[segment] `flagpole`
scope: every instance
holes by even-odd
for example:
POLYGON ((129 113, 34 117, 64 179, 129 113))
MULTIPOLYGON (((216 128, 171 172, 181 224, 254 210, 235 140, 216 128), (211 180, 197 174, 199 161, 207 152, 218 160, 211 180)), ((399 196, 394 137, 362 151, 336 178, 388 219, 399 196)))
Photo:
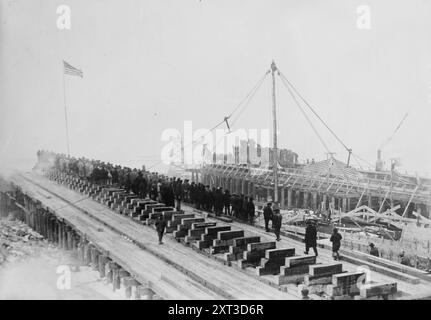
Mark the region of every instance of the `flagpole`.
POLYGON ((65 80, 64 65, 63 68, 63 84, 64 102, 65 120, 66 127, 66 131, 67 149, 67 155, 70 156, 70 147, 69 134, 68 125, 67 112, 66 93, 65 84, 65 80))

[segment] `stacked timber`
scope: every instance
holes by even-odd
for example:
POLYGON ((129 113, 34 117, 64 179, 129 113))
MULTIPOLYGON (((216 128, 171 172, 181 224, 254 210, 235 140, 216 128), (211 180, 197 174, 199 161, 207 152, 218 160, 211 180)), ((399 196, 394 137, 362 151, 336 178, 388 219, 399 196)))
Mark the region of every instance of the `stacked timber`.
POLYGON ((261 241, 260 237, 256 236, 251 236, 253 237, 241 237, 233 239, 232 243, 233 244, 229 246, 229 252, 225 253, 223 257, 223 259, 227 261, 228 262, 240 259, 243 257, 243 252, 247 250, 247 245, 251 243, 257 243, 261 241))
POLYGON ((280 268, 285 265, 285 260, 287 257, 291 257, 295 255, 295 248, 283 248, 281 249, 271 249, 265 251, 265 257, 261 259, 260 266, 256 268, 256 272, 259 276, 263 275, 276 274, 280 274, 280 268))
POLYGON ((276 242, 261 242, 257 243, 251 243, 247 244, 247 250, 243 252, 243 258, 238 261, 238 267, 242 269, 251 266, 258 266, 258 265, 263 257, 264 259, 266 250, 275 249, 276 247, 276 242))
POLYGON ((213 222, 203 222, 201 223, 193 223, 188 231, 187 235, 184 238, 184 243, 188 245, 197 241, 201 239, 201 235, 205 233, 206 232, 206 228, 211 227, 215 227, 217 223, 213 222))
POLYGON ((216 226, 212 227, 208 227, 205 229, 205 233, 201 234, 201 239, 193 243, 193 247, 200 250, 207 248, 209 248, 212 244, 214 239, 217 239, 218 235, 218 232, 226 231, 230 231, 232 227, 228 226, 216 226))
POLYGON ((233 245, 234 240, 237 238, 243 238, 244 236, 244 230, 236 230, 232 231, 222 231, 217 233, 217 239, 214 239, 211 247, 210 248, 210 254, 224 253, 229 250, 229 247, 233 245))
POLYGON ((196 223, 200 223, 205 222, 205 218, 199 218, 192 217, 188 218, 182 218, 180 224, 177 225, 177 230, 173 232, 173 236, 179 243, 181 238, 183 238, 188 234, 188 230, 191 229, 191 226, 196 223))
POLYGON ((178 225, 180 225, 182 220, 182 219, 189 218, 194 218, 195 216, 194 214, 190 214, 176 213, 171 216, 171 221, 170 219, 167 223, 166 231, 167 233, 171 233, 177 230, 178 225))
POLYGON ((309 266, 316 264, 316 256, 312 255, 301 255, 297 256, 289 257, 285 258, 285 265, 280 267, 280 274, 278 282, 281 286, 283 284, 296 283, 302 283, 304 280, 304 276, 309 273, 309 266))

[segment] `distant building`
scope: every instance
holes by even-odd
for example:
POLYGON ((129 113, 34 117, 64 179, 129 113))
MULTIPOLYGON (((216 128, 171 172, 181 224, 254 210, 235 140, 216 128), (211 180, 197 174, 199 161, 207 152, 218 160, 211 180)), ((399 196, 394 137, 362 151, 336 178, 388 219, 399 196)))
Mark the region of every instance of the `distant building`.
MULTIPOLYGON (((234 146, 232 152, 226 155, 218 154, 215 157, 215 163, 236 164, 245 164, 266 167, 273 165, 273 148, 263 148, 253 140, 241 140, 238 146, 234 146)), ((281 167, 294 167, 298 165, 298 154, 289 149, 278 149, 278 162, 281 167)))

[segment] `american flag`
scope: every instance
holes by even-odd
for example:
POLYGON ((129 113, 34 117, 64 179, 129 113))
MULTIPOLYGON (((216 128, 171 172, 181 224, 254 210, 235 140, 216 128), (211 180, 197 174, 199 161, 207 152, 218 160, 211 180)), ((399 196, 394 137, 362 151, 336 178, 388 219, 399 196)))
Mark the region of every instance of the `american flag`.
POLYGON ((81 76, 79 77, 83 78, 83 74, 82 70, 80 70, 70 65, 70 64, 63 60, 64 68, 64 74, 75 76, 81 76))

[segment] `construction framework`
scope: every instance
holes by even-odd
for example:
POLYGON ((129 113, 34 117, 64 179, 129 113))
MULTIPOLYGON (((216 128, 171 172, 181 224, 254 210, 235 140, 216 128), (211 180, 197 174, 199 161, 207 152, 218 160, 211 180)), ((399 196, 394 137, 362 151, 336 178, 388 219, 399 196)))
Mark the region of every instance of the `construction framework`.
MULTIPOLYGON (((379 212, 390 207, 389 196, 399 207, 397 212, 403 215, 410 213, 414 208, 426 214, 431 203, 431 186, 428 180, 418 181, 404 177, 390 180, 384 175, 363 171, 359 171, 331 157, 330 159, 300 168, 285 168, 278 172, 278 180, 280 207, 285 208, 301 207, 317 209, 320 204, 323 211, 332 205, 332 209, 338 209, 347 212, 365 204, 379 212)), ((234 193, 240 193, 252 196, 259 199, 266 196, 261 189, 267 189, 266 198, 273 199, 274 185, 273 170, 263 168, 228 164, 213 164, 204 166, 201 170, 202 181, 206 184, 227 189, 234 193)))

